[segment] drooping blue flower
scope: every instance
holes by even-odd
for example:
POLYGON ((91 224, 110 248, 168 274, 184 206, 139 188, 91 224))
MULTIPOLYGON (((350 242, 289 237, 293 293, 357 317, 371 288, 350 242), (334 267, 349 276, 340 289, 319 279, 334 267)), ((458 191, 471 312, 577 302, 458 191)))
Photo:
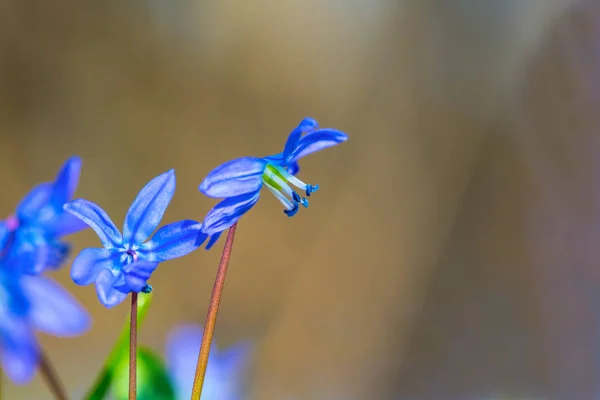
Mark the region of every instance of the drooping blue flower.
POLYGON ((79 218, 93 229, 101 240, 103 248, 85 248, 74 260, 71 272, 72 280, 79 285, 87 285, 95 282, 98 296, 101 303, 107 307, 112 307, 120 303, 131 292, 150 291, 147 281, 160 262, 186 255, 200 246, 206 237, 201 231, 201 224, 191 220, 184 220, 164 226, 155 233, 150 241, 146 241, 159 224, 174 194, 175 188, 175 171, 171 170, 153 179, 141 190, 127 212, 122 233, 116 227, 105 211, 92 202, 82 199, 74 200, 64 206, 67 211, 79 218))
POLYGON ((225 198, 208 213, 203 223, 202 231, 212 237, 206 248, 214 244, 220 233, 234 224, 240 217, 254 206, 259 199, 260 191, 263 186, 270 190, 283 205, 285 214, 290 217, 296 214, 300 206, 309 207, 307 198, 320 187, 316 185, 307 184, 295 177, 299 171, 298 160, 307 155, 346 141, 348 137, 341 131, 325 128, 319 128, 317 122, 311 118, 306 118, 290 133, 282 153, 261 158, 253 157, 244 157, 227 162, 212 170, 199 186, 199 190, 208 197, 225 198), (292 188, 292 186, 304 191, 305 197, 292 188))
POLYGON ((31 274, 38 274, 46 268, 58 268, 68 255, 70 248, 69 244, 61 241, 62 237, 79 231, 87 227, 78 219, 63 210, 63 205, 72 198, 78 184, 81 167, 81 161, 79 157, 70 157, 63 166, 53 182, 44 182, 34 187, 23 199, 17 207, 16 212, 4 220, 0 222, 0 232, 5 232, 4 240, 0 240, 0 256, 4 258, 6 266, 20 272, 31 274))
POLYGON ((22 275, 9 270, 0 260, 0 363, 5 374, 13 381, 18 384, 24 384, 29 382, 35 373, 39 360, 38 345, 35 332, 40 331, 59 337, 71 337, 83 334, 88 330, 91 324, 91 319, 83 307, 66 291, 54 281, 45 277, 33 275, 22 275))
MULTIPOLYGON (((251 347, 249 343, 240 343, 224 351, 219 350, 214 344, 211 348, 201 399, 212 400, 238 400, 242 398, 242 375, 250 357, 251 347)), ((174 385, 177 399, 186 400, 191 398, 193 383, 203 332, 200 326, 192 324, 177 327, 172 330, 167 337, 166 350, 166 359, 172 381, 174 385)))

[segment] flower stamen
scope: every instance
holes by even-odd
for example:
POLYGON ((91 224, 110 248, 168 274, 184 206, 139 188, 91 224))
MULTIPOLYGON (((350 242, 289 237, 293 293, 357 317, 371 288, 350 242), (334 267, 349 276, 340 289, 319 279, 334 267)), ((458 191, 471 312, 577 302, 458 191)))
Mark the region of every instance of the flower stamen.
POLYGON ((307 197, 313 192, 319 189, 318 185, 311 185, 303 182, 291 174, 284 168, 270 164, 266 166, 262 179, 265 185, 285 207, 284 211, 288 216, 292 216, 296 214, 300 204, 307 209, 309 202, 305 197, 301 197, 296 191, 291 188, 289 183, 305 192, 307 197))
POLYGON ((126 254, 131 257, 133 261, 131 262, 137 262, 138 260, 138 256, 136 252, 134 250, 130 249, 128 250, 127 250, 126 254))

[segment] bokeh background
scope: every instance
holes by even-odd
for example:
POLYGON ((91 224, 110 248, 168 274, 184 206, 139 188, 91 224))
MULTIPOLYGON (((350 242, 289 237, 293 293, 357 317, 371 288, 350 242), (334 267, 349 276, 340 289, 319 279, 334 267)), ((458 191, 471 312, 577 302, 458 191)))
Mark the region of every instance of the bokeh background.
MULTIPOLYGON (((201 219, 215 202, 200 195, 196 186, 215 165, 235 157, 279 152, 290 130, 306 115, 350 134, 348 143, 303 160, 301 179, 322 185, 309 209, 288 220, 274 198, 267 194, 239 225, 215 338, 222 348, 247 339, 257 346, 247 376, 247 399, 472 400, 496 395, 543 399, 592 400, 600 397, 600 274, 598 270, 600 231, 600 5, 596 0, 332 0, 180 1, 0 0, 0 214, 7 216, 32 185, 52 178, 66 157, 76 153, 85 160, 78 195, 96 201, 120 224, 133 197, 149 179, 175 167, 179 187, 164 220, 201 219)), ((220 253, 220 246, 163 264, 153 276, 154 302, 139 340, 162 351, 167 332, 178 323, 203 322, 220 253)), ((71 284, 68 266, 53 275, 70 289, 94 316, 93 330, 74 340, 40 337, 45 349, 75 397, 90 385, 127 316, 127 303, 108 311, 97 301, 94 288, 71 284)), ((50 398, 39 376, 27 387, 4 386, 7 400, 50 398)), ((73 237, 76 249, 98 245, 96 236, 90 230, 73 237)))

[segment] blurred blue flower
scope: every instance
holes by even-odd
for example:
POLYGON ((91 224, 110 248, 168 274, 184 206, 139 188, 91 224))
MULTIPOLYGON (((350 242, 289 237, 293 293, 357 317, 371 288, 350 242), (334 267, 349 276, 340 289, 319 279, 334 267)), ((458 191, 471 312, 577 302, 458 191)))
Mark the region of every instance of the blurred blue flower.
MULTIPOLYGON (((237 400, 242 398, 242 373, 249 359, 251 347, 248 343, 240 343, 222 352, 213 344, 209 357, 201 399, 208 400, 237 400)), ((203 333, 203 329, 199 325, 183 325, 172 330, 167 337, 166 350, 166 359, 171 378, 174 385, 177 399, 186 400, 191 398, 193 382, 203 333)))
POLYGON ((77 336, 87 331, 91 324, 91 319, 83 307, 66 291, 51 279, 40 276, 16 274, 6 267, 0 259, 0 362, 2 369, 11 380, 18 384, 24 384, 30 381, 35 372, 39 360, 38 345, 35 335, 36 330, 56 336, 67 337, 77 336))
POLYGON ((150 241, 145 242, 158 226, 175 192, 175 171, 170 170, 149 182, 139 193, 126 214, 122 235, 105 211, 92 202, 82 199, 78 199, 66 204, 64 208, 90 226, 99 237, 104 247, 84 249, 74 260, 70 276, 76 284, 87 285, 95 282, 98 296, 101 303, 107 307, 112 307, 120 303, 131 292, 150 291, 147 281, 160 262, 186 255, 200 246, 206 237, 200 230, 202 224, 191 220, 184 220, 164 226, 155 233, 150 241))
POLYGON ((58 268, 68 255, 70 248, 69 244, 59 241, 61 237, 83 230, 87 226, 79 220, 63 210, 63 205, 72 198, 78 184, 81 167, 81 161, 79 157, 70 157, 63 166, 54 181, 41 183, 33 188, 18 205, 15 214, 0 222, 0 233, 4 233, 0 243, 0 257, 3 257, 5 266, 24 273, 33 274, 38 274, 46 268, 58 268))
POLYGON ((308 208, 308 200, 290 186, 294 186, 303 191, 308 198, 319 186, 307 184, 293 176, 299 172, 298 160, 307 155, 346 141, 348 137, 341 131, 325 128, 318 128, 317 122, 311 118, 306 118, 290 133, 282 153, 261 158, 245 157, 227 162, 212 170, 199 186, 200 192, 212 198, 225 198, 207 214, 201 231, 212 237, 207 246, 208 249, 217 240, 220 233, 231 226, 258 201, 261 188, 265 185, 285 207, 284 212, 290 217, 296 214, 300 204, 308 208))

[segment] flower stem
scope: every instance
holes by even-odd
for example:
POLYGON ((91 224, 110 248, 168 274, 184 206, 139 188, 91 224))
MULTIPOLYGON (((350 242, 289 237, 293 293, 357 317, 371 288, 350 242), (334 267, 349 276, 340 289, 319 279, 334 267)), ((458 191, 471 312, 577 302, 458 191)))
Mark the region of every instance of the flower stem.
POLYGON ((138 300, 138 293, 132 291, 131 296, 130 330, 129 366, 129 400, 136 400, 136 375, 137 353, 137 322, 138 300))
POLYGON ((231 254, 237 222, 229 228, 229 229, 219 265, 211 297, 206 320, 204 326, 204 330, 194 379, 191 400, 200 400, 209 357, 219 306, 223 290, 227 269, 231 254))
MULTIPOLYGON (((109 354, 101 371, 95 381, 92 387, 84 397, 85 400, 103 400, 107 395, 112 383, 114 370, 120 362, 123 356, 129 358, 127 353, 130 330, 130 320, 126 320, 116 342, 109 354)), ((145 294, 138 297, 138 308, 137 319, 139 328, 144 321, 150 306, 153 294, 145 294)))
POLYGON ((39 357, 40 357, 39 362, 40 372, 42 376, 49 388, 51 392, 56 400, 68 400, 67 392, 66 391, 58 376, 48 358, 40 348, 39 357))

